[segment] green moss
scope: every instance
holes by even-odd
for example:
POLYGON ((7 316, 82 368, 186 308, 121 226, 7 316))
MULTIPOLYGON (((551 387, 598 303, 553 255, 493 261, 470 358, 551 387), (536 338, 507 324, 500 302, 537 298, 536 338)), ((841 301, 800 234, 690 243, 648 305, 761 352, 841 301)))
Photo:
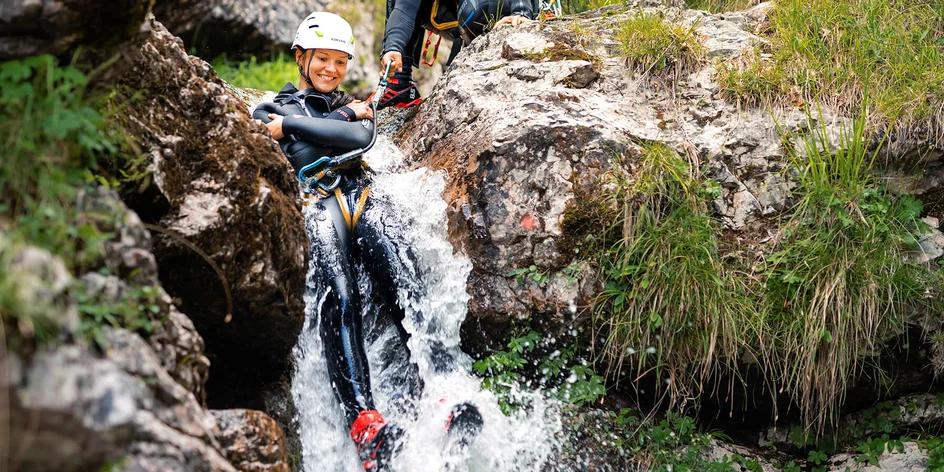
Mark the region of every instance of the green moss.
POLYGON ((627 57, 631 66, 639 72, 661 71, 672 66, 684 68, 689 67, 700 62, 704 56, 704 49, 694 32, 694 27, 687 28, 667 22, 658 14, 646 13, 639 11, 620 25, 615 33, 620 45, 621 53, 627 57))

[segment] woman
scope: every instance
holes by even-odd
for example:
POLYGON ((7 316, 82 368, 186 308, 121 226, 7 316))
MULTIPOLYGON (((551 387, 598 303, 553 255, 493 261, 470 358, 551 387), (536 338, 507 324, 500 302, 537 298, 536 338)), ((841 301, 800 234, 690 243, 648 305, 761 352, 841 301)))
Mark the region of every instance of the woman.
MULTIPOLYGON (((365 350, 361 316, 362 298, 354 268, 359 263, 372 281, 372 302, 376 301, 395 324, 402 338, 408 337, 401 324, 404 315, 397 298, 398 290, 414 298, 417 287, 405 286, 418 281, 409 248, 404 242, 397 222, 388 217, 381 200, 369 199, 370 183, 360 158, 334 169, 341 179, 333 192, 324 192, 316 202, 318 213, 308 224, 312 253, 309 287, 314 287, 321 302, 319 324, 329 374, 337 397, 351 426, 351 435, 367 469, 380 467, 399 430, 386 422, 375 408, 370 388, 370 378, 365 350)), ((277 95, 273 102, 260 105, 252 114, 265 124, 297 171, 325 156, 335 156, 368 146, 373 136, 372 110, 368 103, 355 100, 337 89, 345 77, 348 61, 354 57, 355 45, 351 27, 344 19, 331 13, 315 12, 308 16, 299 27, 292 47, 299 69, 299 89, 289 83, 277 95)))

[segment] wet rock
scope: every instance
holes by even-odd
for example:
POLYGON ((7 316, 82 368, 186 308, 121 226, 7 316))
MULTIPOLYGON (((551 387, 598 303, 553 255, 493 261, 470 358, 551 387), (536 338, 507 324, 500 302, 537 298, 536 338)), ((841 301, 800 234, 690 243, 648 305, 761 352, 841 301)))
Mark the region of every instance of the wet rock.
POLYGON ((284 434, 276 422, 263 412, 251 410, 235 410, 217 410, 212 412, 217 422, 220 432, 218 437, 224 452, 229 461, 241 471, 290 472, 291 468, 289 464, 284 434))
POLYGON ((133 90, 147 90, 146 96, 123 116, 128 133, 136 136, 153 172, 150 187, 125 199, 153 229, 161 283, 203 336, 212 365, 207 400, 214 407, 243 406, 263 408, 262 387, 276 381, 287 371, 289 356, 303 322, 302 294, 306 270, 307 246, 296 181, 287 160, 262 126, 251 120, 242 102, 229 92, 205 61, 187 55, 179 41, 151 17, 152 36, 134 58, 134 72, 123 77, 121 83, 133 90))
POLYGON ((155 355, 140 336, 124 330, 108 330, 106 336, 108 348, 103 356, 82 345, 66 345, 43 348, 27 361, 12 355, 9 363, 19 367, 10 370, 0 386, 10 394, 11 444, 13 470, 46 471, 97 470, 107 463, 121 461, 125 470, 186 470, 231 471, 235 470, 222 456, 215 438, 217 433, 214 417, 202 410, 192 394, 178 384, 164 371, 155 355))

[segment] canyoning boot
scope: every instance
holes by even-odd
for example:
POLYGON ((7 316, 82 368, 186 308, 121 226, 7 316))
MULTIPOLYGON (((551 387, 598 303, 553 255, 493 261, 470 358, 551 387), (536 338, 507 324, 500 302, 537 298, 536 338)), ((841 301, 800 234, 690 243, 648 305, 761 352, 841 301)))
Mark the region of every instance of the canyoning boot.
POLYGON ((453 407, 446 423, 447 434, 452 438, 460 449, 465 449, 480 432, 484 423, 483 418, 478 408, 470 402, 464 402, 453 407))
POLYGON ((389 80, 387 89, 381 98, 377 107, 378 110, 389 107, 400 108, 406 108, 418 105, 423 101, 418 90, 408 74, 397 73, 389 80))
POLYGON ((363 462, 364 469, 373 472, 388 470, 389 463, 392 457, 400 448, 400 438, 403 433, 402 429, 392 424, 387 424, 381 414, 375 410, 367 410, 361 412, 351 427, 351 438, 355 442, 358 455, 363 462))

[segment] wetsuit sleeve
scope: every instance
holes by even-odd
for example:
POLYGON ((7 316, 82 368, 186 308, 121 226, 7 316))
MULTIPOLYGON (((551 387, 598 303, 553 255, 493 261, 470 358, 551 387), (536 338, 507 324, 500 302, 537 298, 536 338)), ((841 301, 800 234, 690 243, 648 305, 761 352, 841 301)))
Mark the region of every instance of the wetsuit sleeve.
POLYGON ((533 18, 532 3, 528 0, 511 0, 511 9, 512 15, 519 15, 531 19, 533 18))
POLYGON ((346 106, 342 106, 328 114, 325 118, 331 120, 349 121, 357 120, 355 111, 350 108, 346 106))
POLYGON ((283 133, 287 136, 292 135, 300 140, 315 143, 337 149, 351 150, 366 147, 371 141, 373 134, 372 123, 368 120, 361 120, 350 122, 307 117, 298 115, 289 115, 284 118, 282 124, 283 133))
POLYGON ((406 46, 417 26, 415 22, 421 2, 421 0, 396 0, 393 9, 388 16, 386 21, 381 55, 391 51, 396 51, 406 55, 406 46))
POLYGON ((273 120, 269 119, 267 115, 271 113, 282 114, 278 111, 279 105, 271 102, 259 104, 252 114, 252 118, 258 120, 262 121, 264 123, 268 123, 273 120))

